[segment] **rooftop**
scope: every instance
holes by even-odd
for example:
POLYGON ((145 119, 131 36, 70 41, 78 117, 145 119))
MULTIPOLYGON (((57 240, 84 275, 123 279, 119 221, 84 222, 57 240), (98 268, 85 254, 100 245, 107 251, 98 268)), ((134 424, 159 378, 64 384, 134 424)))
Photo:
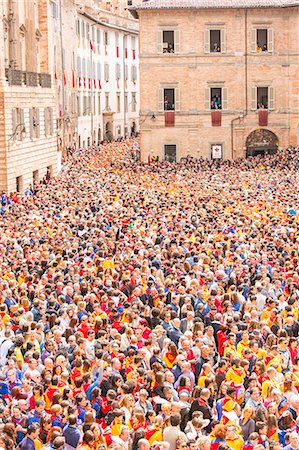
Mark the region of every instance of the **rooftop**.
POLYGON ((208 9, 247 8, 282 8, 299 6, 299 0, 220 0, 222 1, 216 0, 145 0, 140 4, 129 8, 132 14, 137 18, 138 10, 153 10, 196 9, 208 9))

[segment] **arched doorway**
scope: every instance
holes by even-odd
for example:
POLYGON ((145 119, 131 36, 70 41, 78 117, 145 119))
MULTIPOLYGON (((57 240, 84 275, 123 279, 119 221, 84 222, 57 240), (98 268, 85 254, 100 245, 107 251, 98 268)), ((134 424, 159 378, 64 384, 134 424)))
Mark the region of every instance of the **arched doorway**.
POLYGON ((266 153, 273 154, 277 152, 279 143, 278 138, 274 133, 269 130, 265 129, 257 129, 250 133, 246 141, 246 157, 253 156, 262 155, 266 153))
POLYGON ((112 125, 112 124, 110 121, 106 123, 105 132, 105 136, 106 140, 110 142, 111 141, 113 140, 112 125))

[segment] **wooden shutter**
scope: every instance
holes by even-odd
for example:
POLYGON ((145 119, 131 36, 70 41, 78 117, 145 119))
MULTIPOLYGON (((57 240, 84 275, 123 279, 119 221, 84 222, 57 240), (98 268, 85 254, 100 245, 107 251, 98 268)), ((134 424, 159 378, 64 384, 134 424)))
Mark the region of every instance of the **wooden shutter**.
POLYGON ((53 109, 51 106, 50 111, 50 135, 53 135, 54 128, 53 115, 53 109))
POLYGON ((274 30, 271 28, 267 30, 268 36, 268 42, 267 49, 268 47, 268 52, 273 52, 274 46, 274 30))
POLYGON ((251 52, 256 52, 257 50, 257 31, 255 28, 251 30, 251 52))
POLYGON ((39 138, 40 136, 40 110, 38 107, 36 110, 36 137, 39 138))
POLYGON ((21 127, 20 132, 20 138, 22 141, 24 134, 25 136, 25 122, 24 113, 24 109, 22 109, 24 108, 20 109, 20 123, 21 127))
POLYGON ((158 91, 158 110, 160 111, 164 111, 164 90, 163 88, 159 88, 158 91))
POLYGON ((180 41, 180 32, 179 30, 175 30, 174 33, 174 52, 176 53, 180 53, 181 48, 180 41))
POLYGON ((31 107, 29 110, 29 118, 30 134, 30 139, 33 139, 33 112, 31 107))
POLYGON ((204 52, 206 53, 210 53, 210 30, 208 29, 206 29, 204 35, 204 52))
POLYGON ((16 121, 17 123, 17 118, 16 109, 14 109, 16 108, 12 109, 12 132, 14 142, 16 139, 17 132, 16 128, 17 124, 16 121))
POLYGON ((175 97, 175 111, 180 111, 181 107, 180 96, 180 92, 179 88, 175 88, 175 93, 174 91, 175 97))
POLYGON ((225 53, 226 51, 226 31, 225 29, 221 29, 220 31, 221 37, 220 36, 221 42, 221 53, 225 53))
POLYGON ((163 52, 163 31, 161 30, 160 29, 157 33, 157 52, 158 54, 162 54, 163 52))
POLYGON ((251 108, 252 110, 256 110, 257 108, 257 88, 255 85, 253 88, 252 86, 251 93, 251 108))
POLYGON ((224 87, 222 89, 222 110, 227 110, 228 108, 228 96, 227 89, 228 88, 224 87))
POLYGON ((273 87, 269 87, 268 90, 268 97, 269 99, 268 104, 268 108, 269 110, 273 110, 274 108, 274 91, 273 87))
POLYGON ((210 110, 211 104, 210 92, 210 88, 205 88, 205 110, 210 110))
POLYGON ((45 132, 45 136, 47 136, 48 132, 48 108, 45 108, 44 111, 44 122, 45 132))

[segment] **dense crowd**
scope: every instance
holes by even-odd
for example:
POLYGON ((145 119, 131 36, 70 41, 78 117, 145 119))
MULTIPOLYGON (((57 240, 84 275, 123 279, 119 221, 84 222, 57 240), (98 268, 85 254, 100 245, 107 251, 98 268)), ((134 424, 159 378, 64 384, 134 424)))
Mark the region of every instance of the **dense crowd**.
POLYGON ((72 152, 56 179, 49 176, 22 194, 4 192, 1 197, 0 240, 0 450, 47 450, 205 450, 299 450, 299 285, 298 174, 299 150, 291 148, 277 153, 234 162, 187 159, 180 163, 142 164, 134 159, 133 141, 105 144, 99 148, 72 152))

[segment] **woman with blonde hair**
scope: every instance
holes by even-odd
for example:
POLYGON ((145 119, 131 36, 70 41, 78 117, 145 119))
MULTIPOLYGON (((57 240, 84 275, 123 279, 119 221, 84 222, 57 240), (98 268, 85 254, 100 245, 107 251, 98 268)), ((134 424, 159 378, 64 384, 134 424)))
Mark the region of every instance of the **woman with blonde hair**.
POLYGON ((120 409, 124 412, 125 422, 126 425, 129 424, 132 414, 134 403, 134 399, 133 395, 129 394, 125 394, 122 398, 119 403, 121 408, 120 409))
POLYGON ((245 406, 242 413, 242 417, 240 423, 241 431, 244 441, 248 441, 250 434, 254 432, 255 430, 255 411, 253 407, 249 406, 245 406))

